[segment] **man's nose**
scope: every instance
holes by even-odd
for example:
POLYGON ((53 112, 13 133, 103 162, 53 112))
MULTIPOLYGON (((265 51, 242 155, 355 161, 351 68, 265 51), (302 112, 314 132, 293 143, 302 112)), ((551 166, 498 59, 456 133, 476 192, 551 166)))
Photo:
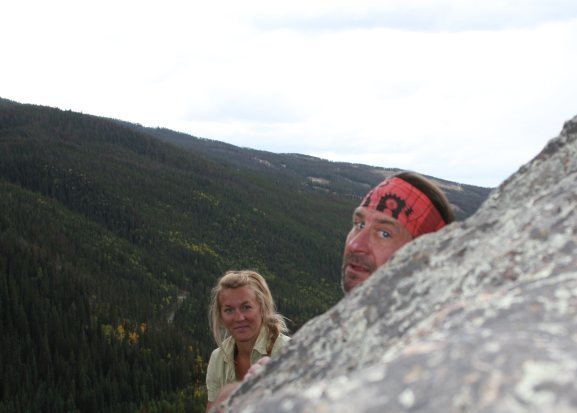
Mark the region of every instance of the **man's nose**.
POLYGON ((369 229, 365 227, 354 235, 348 242, 348 247, 351 252, 355 252, 359 253, 368 252, 369 250, 370 237, 369 236, 369 229))

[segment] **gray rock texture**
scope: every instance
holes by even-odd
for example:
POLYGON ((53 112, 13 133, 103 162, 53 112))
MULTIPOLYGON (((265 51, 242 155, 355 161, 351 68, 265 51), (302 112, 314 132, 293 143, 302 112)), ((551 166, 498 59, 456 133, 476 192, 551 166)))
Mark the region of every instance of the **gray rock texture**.
POLYGON ((461 412, 576 412, 577 405, 577 121, 576 117, 566 123, 560 135, 550 141, 540 154, 497 188, 475 214, 467 220, 455 223, 434 234, 423 236, 403 248, 363 285, 324 314, 310 321, 298 332, 280 357, 270 362, 259 376, 244 383, 227 401, 224 411, 239 413, 264 412, 461 412))

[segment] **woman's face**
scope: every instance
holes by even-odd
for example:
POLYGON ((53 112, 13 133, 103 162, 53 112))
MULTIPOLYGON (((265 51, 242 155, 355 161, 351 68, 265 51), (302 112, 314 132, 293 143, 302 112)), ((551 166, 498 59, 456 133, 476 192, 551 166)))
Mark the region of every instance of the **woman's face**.
POLYGON ((259 334, 262 323, 261 309, 256 297, 255 293, 249 285, 232 289, 224 289, 219 293, 220 315, 225 327, 237 343, 248 343, 254 345, 259 334))

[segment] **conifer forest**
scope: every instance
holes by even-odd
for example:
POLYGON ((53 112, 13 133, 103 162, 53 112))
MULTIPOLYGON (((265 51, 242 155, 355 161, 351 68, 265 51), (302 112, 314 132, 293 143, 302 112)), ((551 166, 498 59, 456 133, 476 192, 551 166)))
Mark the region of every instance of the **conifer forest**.
MULTIPOLYGON (((247 149, 169 131, 47 107, 20 104, 0 99, 0 332, 0 412, 204 412, 206 404, 204 385, 207 360, 215 345, 208 326, 207 305, 214 282, 228 269, 255 269, 267 279, 280 312, 289 319, 291 333, 341 300, 340 268, 343 243, 351 222, 351 214, 363 194, 391 170, 337 163, 295 154, 277 154, 247 149)), ((445 182, 448 196, 461 220, 474 212, 491 189, 445 182)))

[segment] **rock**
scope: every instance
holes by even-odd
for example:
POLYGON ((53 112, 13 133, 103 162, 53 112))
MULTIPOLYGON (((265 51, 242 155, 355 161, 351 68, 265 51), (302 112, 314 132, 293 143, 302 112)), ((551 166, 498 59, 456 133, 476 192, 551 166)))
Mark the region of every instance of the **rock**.
POLYGON ((437 233, 423 236, 403 248, 365 283, 327 312, 303 325, 280 356, 267 365, 262 374, 240 386, 227 402, 224 411, 239 413, 264 412, 507 412, 577 412, 577 121, 576 117, 566 123, 560 136, 550 141, 541 153, 496 189, 476 213, 465 221, 454 223, 437 233))

